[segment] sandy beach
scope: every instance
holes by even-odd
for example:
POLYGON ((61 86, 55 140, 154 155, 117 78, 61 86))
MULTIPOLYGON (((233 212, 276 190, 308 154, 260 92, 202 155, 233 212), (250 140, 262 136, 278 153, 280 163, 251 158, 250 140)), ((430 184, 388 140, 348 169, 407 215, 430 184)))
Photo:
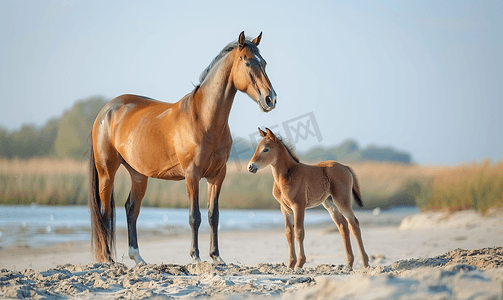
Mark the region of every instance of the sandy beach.
POLYGON ((200 234, 201 259, 208 261, 193 265, 188 254, 190 243, 189 235, 149 237, 145 240, 140 239, 140 252, 148 264, 135 265, 127 256, 127 239, 117 239, 117 262, 112 264, 92 263, 90 244, 61 244, 40 249, 22 248, 0 249, 0 298, 60 299, 65 298, 102 299, 131 299, 150 298, 159 299, 208 297, 214 299, 254 299, 266 296, 284 299, 502 299, 503 283, 503 212, 496 210, 482 216, 472 211, 453 213, 422 213, 407 217, 398 225, 362 227, 363 240, 370 259, 370 267, 363 269, 354 238, 355 264, 352 270, 345 266, 345 254, 340 236, 335 226, 307 227, 305 243, 307 262, 302 270, 294 271, 285 267, 288 251, 283 230, 228 231, 219 233, 221 256, 228 265, 216 267, 209 262, 209 234, 200 234))

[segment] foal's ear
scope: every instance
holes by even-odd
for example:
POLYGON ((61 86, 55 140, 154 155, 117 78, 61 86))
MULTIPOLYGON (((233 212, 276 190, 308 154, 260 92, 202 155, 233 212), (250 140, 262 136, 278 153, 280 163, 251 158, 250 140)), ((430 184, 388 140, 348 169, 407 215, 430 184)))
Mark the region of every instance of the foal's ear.
POLYGON ((239 44, 239 47, 242 48, 245 46, 245 38, 244 31, 242 31, 239 36, 238 40, 239 44))
POLYGON ((262 137, 264 137, 268 134, 267 133, 263 131, 259 128, 258 127, 259 132, 262 137))
POLYGON ((266 128, 267 134, 269 136, 272 138, 276 138, 276 137, 272 131, 268 128, 266 128))
POLYGON ((258 46, 261 40, 262 35, 262 31, 256 38, 252 40, 252 43, 256 45, 257 46, 258 46))

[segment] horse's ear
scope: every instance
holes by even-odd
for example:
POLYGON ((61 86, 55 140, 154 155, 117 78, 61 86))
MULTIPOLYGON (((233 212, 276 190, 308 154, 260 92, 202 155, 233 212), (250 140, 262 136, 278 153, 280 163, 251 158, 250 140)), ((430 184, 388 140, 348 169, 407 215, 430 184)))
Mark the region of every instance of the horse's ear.
POLYGON ((262 137, 264 137, 268 134, 267 133, 263 131, 259 128, 258 127, 259 132, 262 137))
POLYGON ((258 46, 261 40, 262 35, 262 31, 252 42, 254 44, 257 46, 258 46))
POLYGON ((245 38, 244 31, 242 31, 239 36, 238 40, 239 44, 239 47, 243 48, 245 45, 245 38))

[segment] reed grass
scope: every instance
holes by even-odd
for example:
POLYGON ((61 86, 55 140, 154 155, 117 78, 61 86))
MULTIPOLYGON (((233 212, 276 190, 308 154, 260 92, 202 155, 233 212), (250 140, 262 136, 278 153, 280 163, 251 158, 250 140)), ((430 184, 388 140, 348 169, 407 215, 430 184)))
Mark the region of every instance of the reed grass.
POLYGON ((503 161, 492 165, 488 159, 480 164, 472 163, 463 165, 438 172, 434 174, 426 189, 425 195, 421 202, 421 208, 427 210, 440 210, 455 211, 469 209, 473 209, 485 213, 489 208, 503 206, 503 161))
MULTIPOLYGON (((363 163, 351 165, 359 180, 365 209, 371 209, 376 207, 385 208, 397 206, 417 206, 424 210, 448 210, 475 209, 484 212, 490 207, 503 205, 503 161, 492 166, 488 161, 481 164, 468 164, 455 167, 443 166, 423 166, 392 163, 363 163)), ((88 182, 87 163, 70 160, 38 159, 20 160, 0 160, 0 204, 23 205, 34 203, 45 205, 87 205, 88 182)), ((219 201, 219 207, 229 209, 276 209, 280 206, 272 196, 273 180, 270 167, 261 170, 256 174, 249 174, 245 167, 247 162, 230 161, 228 165, 228 170, 219 201)), ((149 179, 148 189, 141 206, 183 208, 188 207, 185 181, 169 181, 149 179)), ((125 169, 121 167, 116 177, 114 192, 117 205, 124 205, 131 186, 129 175, 125 169)), ((207 189, 205 179, 200 182, 200 207, 207 207, 207 189)))
POLYGON ((351 165, 356 174, 359 181, 362 194, 362 199, 364 204, 364 208, 372 208, 379 207, 383 209, 396 206, 415 206, 417 196, 435 172, 442 169, 442 167, 424 167, 416 165, 412 165, 396 163, 370 162, 351 165))
MULTIPOLYGON (((33 203, 44 205, 87 205, 88 193, 88 184, 87 163, 69 160, 40 159, 18 160, 10 160, 0 159, 0 204, 19 205, 27 205, 33 203)), ((228 167, 229 171, 223 185, 219 203, 219 208, 249 209, 247 208, 262 209, 279 208, 279 204, 272 197, 273 180, 270 171, 254 175, 246 173, 242 165, 230 163, 228 167)), ((143 206, 180 208, 187 208, 188 204, 185 181, 168 181, 149 178, 148 188, 142 203, 143 206)), ((114 192, 116 205, 124 205, 131 187, 130 176, 122 166, 117 173, 114 185, 114 192)), ((207 207, 207 187, 205 179, 200 181, 200 207, 207 207)))

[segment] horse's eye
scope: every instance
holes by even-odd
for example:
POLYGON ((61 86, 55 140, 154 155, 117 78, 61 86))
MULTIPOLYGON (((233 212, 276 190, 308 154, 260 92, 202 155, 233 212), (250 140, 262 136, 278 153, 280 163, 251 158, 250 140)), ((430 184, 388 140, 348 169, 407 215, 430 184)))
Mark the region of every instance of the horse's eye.
POLYGON ((263 151, 265 153, 266 153, 270 150, 268 148, 264 148, 263 151))
POLYGON ((248 62, 245 62, 245 66, 248 67, 250 67, 251 66, 250 62, 246 61, 248 62))

